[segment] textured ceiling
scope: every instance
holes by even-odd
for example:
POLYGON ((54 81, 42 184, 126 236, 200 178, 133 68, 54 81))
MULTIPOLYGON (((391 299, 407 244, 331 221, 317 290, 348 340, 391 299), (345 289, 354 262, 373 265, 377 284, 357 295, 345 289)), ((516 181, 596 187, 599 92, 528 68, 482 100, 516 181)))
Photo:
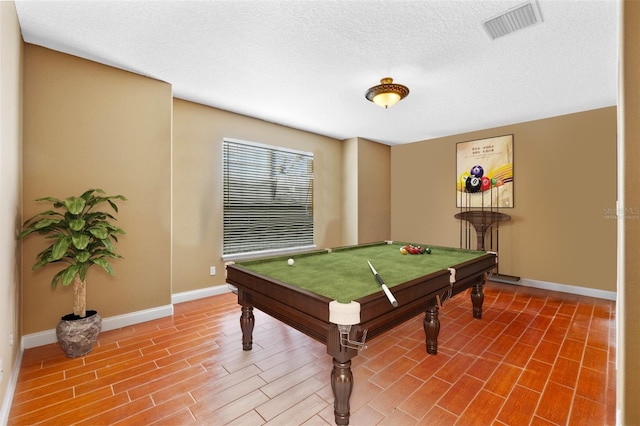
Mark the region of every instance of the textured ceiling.
POLYGON ((509 1, 404 1, 61 1, 16 1, 16 5, 24 41, 106 64, 171 83, 175 97, 340 139, 356 136, 394 145, 615 105, 617 101, 618 7, 616 0, 537 0, 544 22, 492 41, 481 26, 483 21, 520 4, 525 0, 509 1), (387 75, 410 88, 409 97, 387 111, 366 100, 363 92, 387 75))

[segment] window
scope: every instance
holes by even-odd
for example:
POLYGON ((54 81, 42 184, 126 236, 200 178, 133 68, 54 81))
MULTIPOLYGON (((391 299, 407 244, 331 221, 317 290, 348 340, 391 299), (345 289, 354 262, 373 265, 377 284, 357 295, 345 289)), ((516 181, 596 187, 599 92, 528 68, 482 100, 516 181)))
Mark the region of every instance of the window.
POLYGON ((230 139, 224 139, 223 144, 223 256, 236 258, 251 253, 270 251, 286 251, 297 248, 309 248, 313 246, 313 153, 304 152, 230 139))

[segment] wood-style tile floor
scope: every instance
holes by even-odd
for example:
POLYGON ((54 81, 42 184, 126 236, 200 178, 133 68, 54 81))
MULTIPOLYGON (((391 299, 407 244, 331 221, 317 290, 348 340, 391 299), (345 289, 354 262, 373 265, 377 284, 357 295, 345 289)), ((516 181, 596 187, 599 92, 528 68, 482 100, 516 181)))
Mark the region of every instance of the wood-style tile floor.
MULTIPOLYGON (((353 359, 354 389, 351 398, 351 425, 615 425, 615 302, 490 282, 485 288, 484 317, 473 320, 468 292, 449 299, 442 310, 438 356, 426 355, 421 315, 370 341, 367 349, 353 359)), ((233 293, 176 305, 174 316, 100 334, 99 345, 84 358, 67 359, 56 344, 25 350, 8 425, 151 425, 322 425, 333 424, 332 392, 328 381, 332 363, 321 344, 256 310, 253 351, 241 351, 240 309, 233 293)))

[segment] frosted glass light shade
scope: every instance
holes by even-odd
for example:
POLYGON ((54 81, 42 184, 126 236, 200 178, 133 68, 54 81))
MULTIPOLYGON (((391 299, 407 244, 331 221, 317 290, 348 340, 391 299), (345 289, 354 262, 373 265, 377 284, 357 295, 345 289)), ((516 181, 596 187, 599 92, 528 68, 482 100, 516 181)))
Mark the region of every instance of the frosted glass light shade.
POLYGON ((393 79, 389 77, 386 77, 380 80, 381 84, 372 87, 367 90, 365 94, 365 98, 370 101, 373 102, 382 107, 387 108, 394 105, 404 98, 409 95, 409 89, 405 86, 399 84, 393 83, 393 79))

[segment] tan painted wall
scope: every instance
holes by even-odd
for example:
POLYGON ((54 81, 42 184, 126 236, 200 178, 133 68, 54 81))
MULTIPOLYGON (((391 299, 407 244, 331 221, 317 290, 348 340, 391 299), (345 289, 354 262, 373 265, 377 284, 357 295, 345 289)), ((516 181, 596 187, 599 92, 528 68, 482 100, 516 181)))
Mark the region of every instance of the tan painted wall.
POLYGON ((174 194, 173 265, 173 293, 177 293, 217 285, 224 284, 224 264, 222 260, 222 139, 226 137, 296 149, 314 153, 314 235, 316 244, 319 248, 339 246, 342 241, 342 188, 342 146, 340 141, 185 101, 176 99, 174 105, 173 190, 174 194), (209 276, 209 266, 216 266, 217 275, 209 276))
POLYGON ((358 226, 359 210, 358 205, 359 201, 358 194, 358 170, 359 168, 358 155, 359 138, 351 138, 342 142, 342 192, 342 244, 347 245, 353 245, 358 243, 358 226))
MULTIPOLYGON (((3 372, 0 382, 0 405, 2 403, 18 358, 22 325, 20 303, 20 263, 19 246, 14 234, 21 221, 22 155, 22 75, 23 45, 14 2, 0 2, 0 163, 0 245, 0 321, 0 356, 3 372), (9 344, 11 333, 14 341, 13 345, 9 344)), ((4 420, 0 410, 0 424, 4 420)))
POLYGON ((343 149, 342 176, 343 209, 342 220, 342 245, 350 245, 386 240, 390 238, 390 147, 362 138, 350 138, 342 142, 343 149))
MULTIPOLYGON (((43 196, 65 197, 80 194, 91 186, 103 189, 109 194, 123 193, 130 201, 121 204, 118 223, 128 233, 120 238, 117 251, 126 259, 113 261, 116 276, 111 277, 98 268, 88 273, 88 309, 98 309, 103 318, 170 304, 171 232, 171 126, 172 92, 169 84, 28 44, 24 48, 24 216, 28 217, 48 207, 32 201, 43 196)), ((46 245, 36 237, 25 240, 23 247, 23 332, 27 334, 55 328, 61 316, 71 311, 71 288, 50 288, 49 283, 56 268, 50 265, 34 273, 31 269, 36 253, 46 245)))
POLYGON ((391 239, 458 247, 460 243, 460 224, 453 216, 457 211, 455 202, 456 162, 456 143, 508 134, 514 134, 514 208, 500 210, 512 216, 512 220, 499 228, 500 273, 541 281, 612 291, 616 291, 616 222, 608 212, 616 206, 616 107, 607 108, 398 146, 391 147, 391 239))
POLYGON ((390 147, 358 137, 358 160, 357 164, 358 182, 358 244, 386 240, 390 238, 390 200, 391 196, 390 189, 390 147))
POLYGON ((640 323, 640 310, 638 306, 640 299, 640 220, 637 215, 640 210, 640 123, 638 119, 640 115, 640 44, 640 1, 624 1, 623 6, 623 44, 622 48, 623 66, 621 75, 623 99, 621 106, 624 123, 623 138, 625 159, 624 164, 624 206, 629 214, 622 212, 625 216, 624 223, 624 280, 619 284, 623 287, 622 296, 619 303, 623 305, 619 340, 621 356, 619 360, 618 389, 622 389, 617 399, 623 406, 620 425, 640 425, 640 343, 638 327, 640 323))

